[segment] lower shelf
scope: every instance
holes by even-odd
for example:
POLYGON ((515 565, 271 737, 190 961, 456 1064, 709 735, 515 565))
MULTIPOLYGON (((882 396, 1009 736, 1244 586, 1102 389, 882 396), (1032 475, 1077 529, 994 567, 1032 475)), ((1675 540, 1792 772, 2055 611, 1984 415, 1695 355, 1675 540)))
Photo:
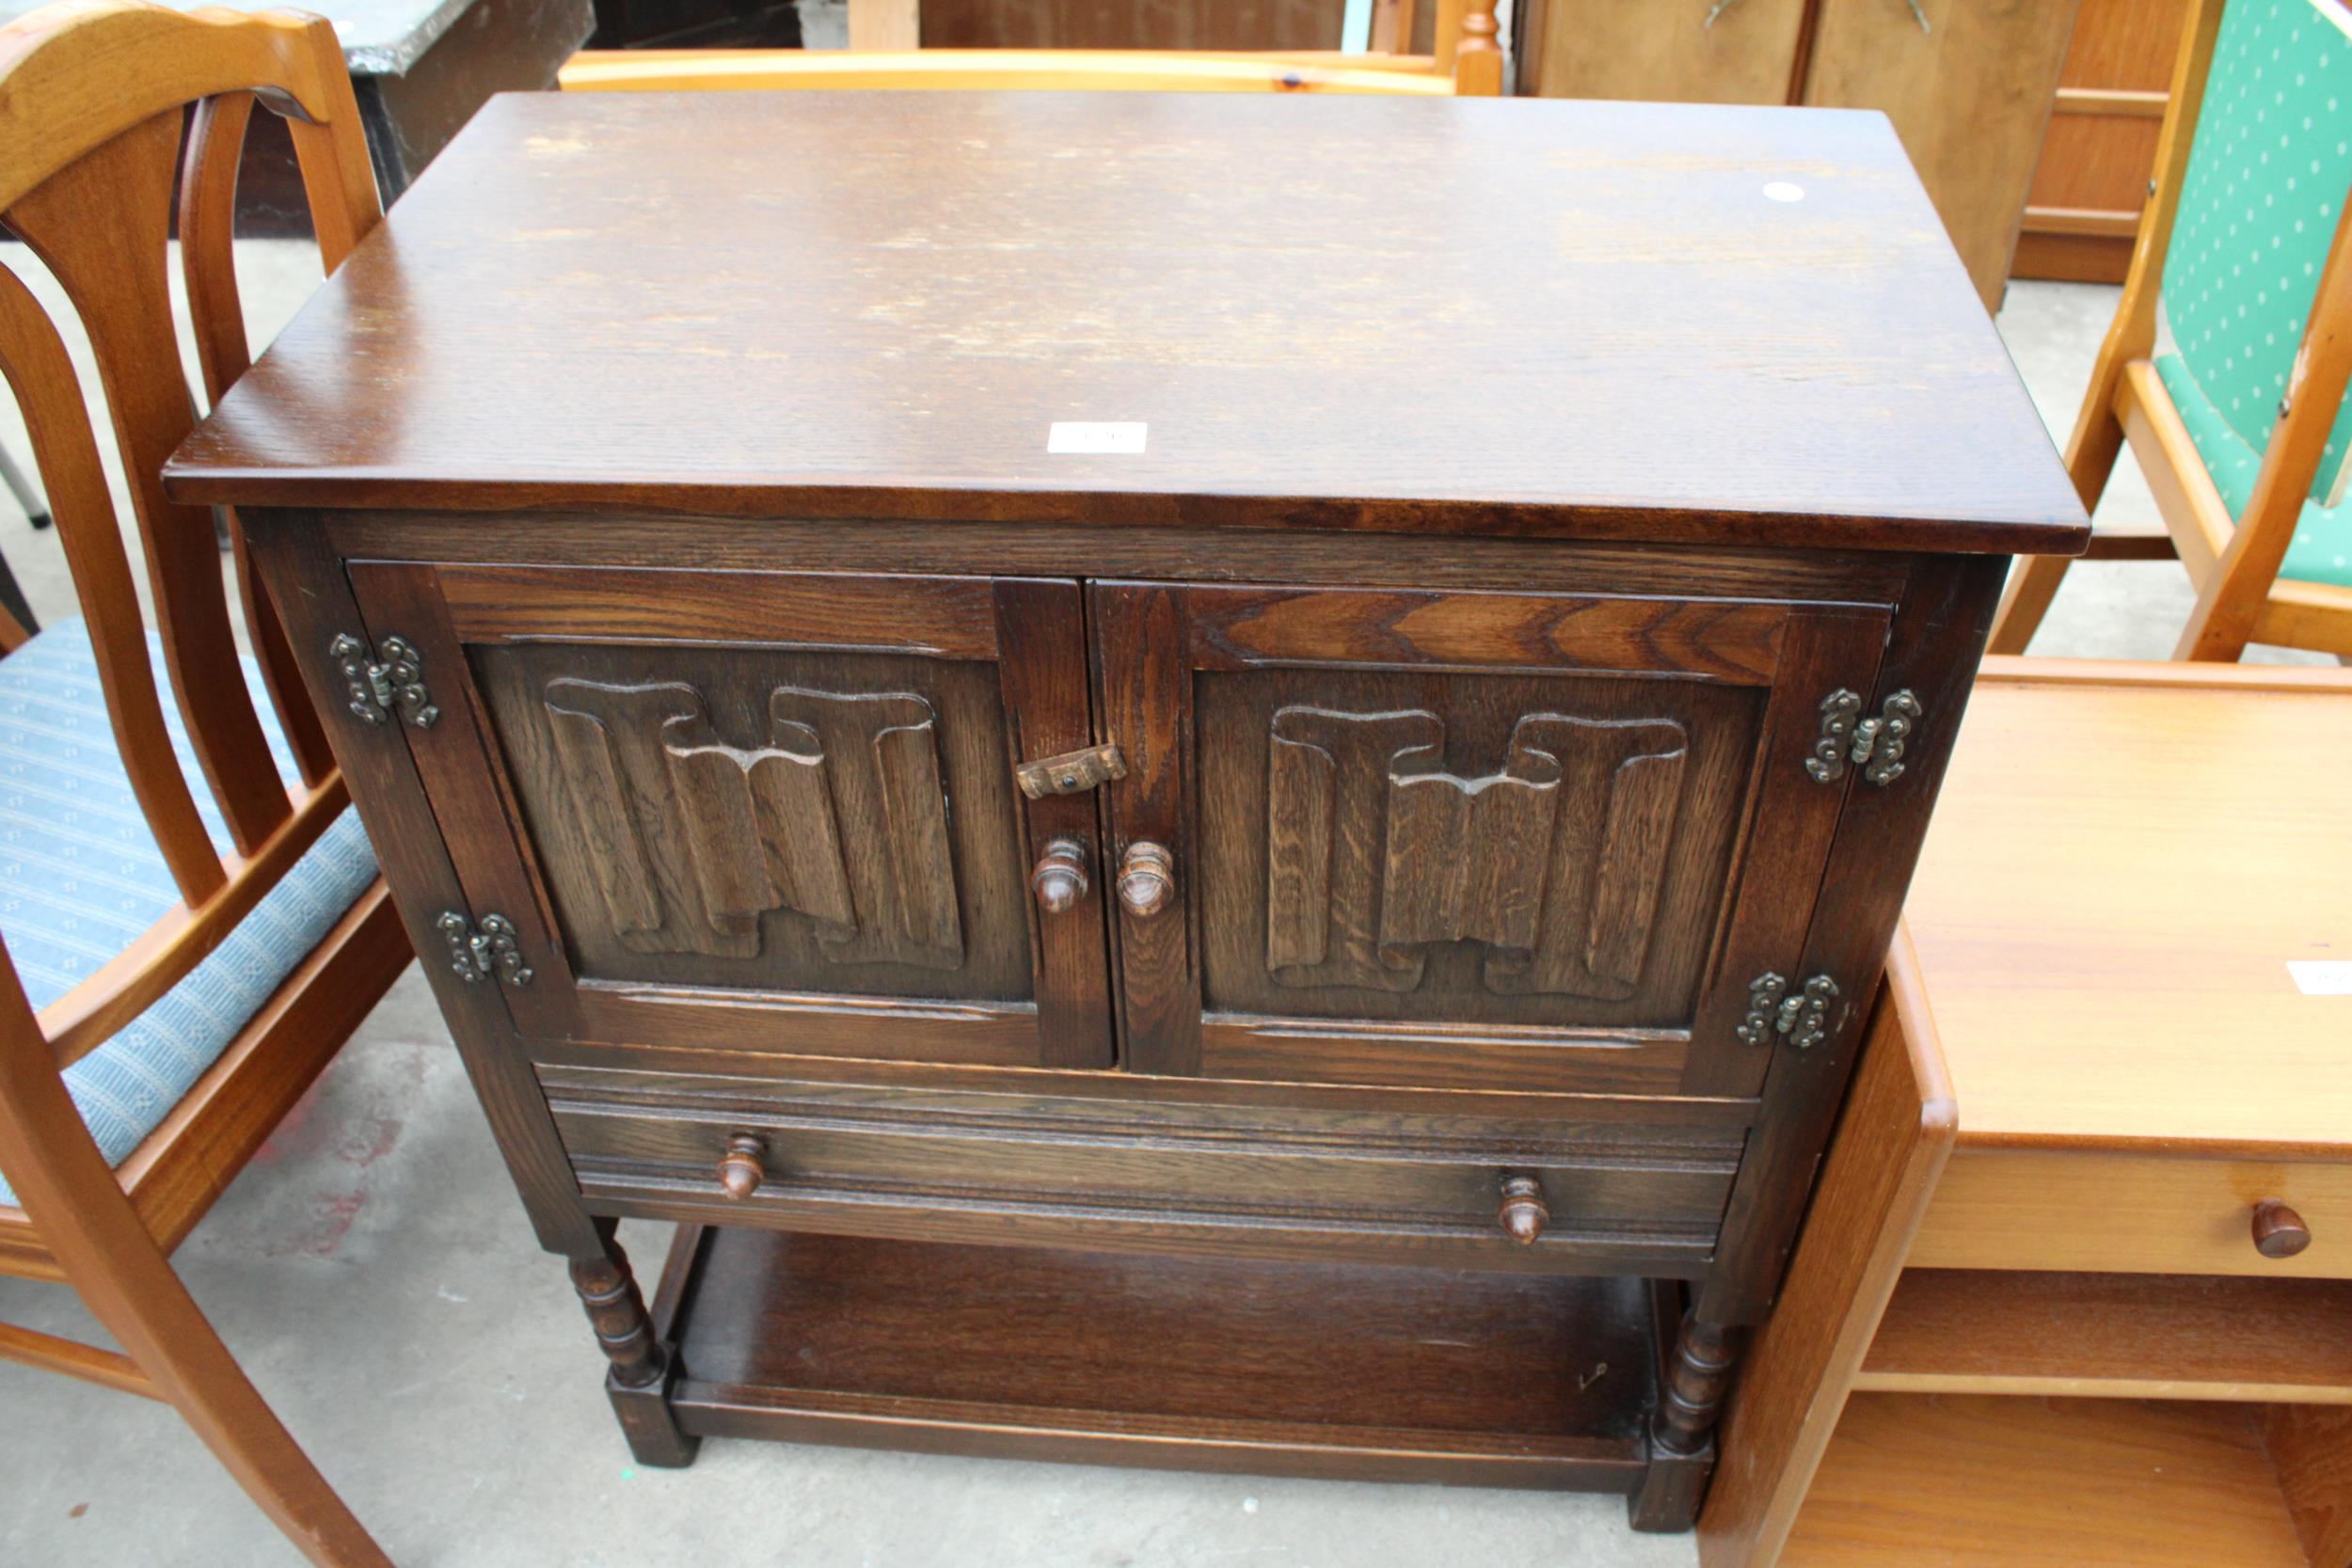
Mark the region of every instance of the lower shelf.
POLYGON ((2309 1568, 2311 1563, 2265 1443, 2263 1408, 2224 1402, 2165 1403, 2121 1400, 1856 1393, 1850 1399, 1779 1561, 1781 1568, 1880 1568, 1892 1564, 1951 1568, 2309 1568))
POLYGON ((685 1432, 999 1456, 1263 1473, 1633 1492, 1648 1468, 1645 1421, 1655 1397, 1659 1323, 1647 1281, 968 1246, 733 1228, 682 1227, 654 1314, 683 1362, 671 1402, 685 1432))
POLYGON ((2316 1278, 2071 1274, 1975 1270, 1906 1269, 1899 1278, 1853 1387, 1874 1392, 2025 1394, 2352 1404, 2352 1281, 2316 1278))

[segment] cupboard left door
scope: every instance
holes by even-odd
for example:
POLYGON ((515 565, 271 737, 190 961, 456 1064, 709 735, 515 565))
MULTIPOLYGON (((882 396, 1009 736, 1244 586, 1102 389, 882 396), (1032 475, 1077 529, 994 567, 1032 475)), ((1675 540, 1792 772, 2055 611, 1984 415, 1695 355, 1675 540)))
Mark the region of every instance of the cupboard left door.
POLYGON ((1084 750, 1091 740, 1079 585, 1068 580, 350 561, 345 566, 371 643, 358 657, 380 671, 404 650, 436 714, 429 726, 400 721, 471 908, 449 912, 446 960, 498 987, 525 1036, 615 1045, 1033 1067, 1109 1068, 1113 1055, 1095 800, 1089 791, 1027 799, 1015 784, 1019 763, 1084 750))

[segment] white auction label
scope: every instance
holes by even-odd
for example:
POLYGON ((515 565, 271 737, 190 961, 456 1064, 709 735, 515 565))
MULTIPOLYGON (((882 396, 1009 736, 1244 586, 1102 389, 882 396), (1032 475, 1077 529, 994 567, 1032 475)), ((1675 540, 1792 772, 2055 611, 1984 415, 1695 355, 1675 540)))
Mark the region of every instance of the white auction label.
POLYGON ((1132 454, 1145 451, 1148 423, 1139 421, 1053 421, 1049 428, 1048 453, 1094 454, 1132 454))
POLYGON ((2352 996, 2352 960, 2288 960, 2286 966, 2302 994, 2319 996, 2352 996))

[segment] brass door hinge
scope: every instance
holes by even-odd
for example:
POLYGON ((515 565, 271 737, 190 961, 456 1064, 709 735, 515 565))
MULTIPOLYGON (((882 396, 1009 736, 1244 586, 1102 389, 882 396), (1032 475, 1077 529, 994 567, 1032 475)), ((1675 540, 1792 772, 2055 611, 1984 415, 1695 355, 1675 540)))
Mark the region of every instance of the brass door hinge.
POLYGON ((398 636, 386 636, 379 645, 380 660, 362 639, 344 632, 334 637, 327 650, 347 684, 347 710, 366 723, 382 724, 395 713, 415 728, 430 728, 440 715, 421 679, 421 657, 415 648, 398 636))
POLYGON ((1913 691, 1904 688, 1885 699, 1877 717, 1860 718, 1864 700, 1852 690, 1841 688, 1832 692, 1820 705, 1821 733, 1805 766, 1808 775, 1824 784, 1844 778, 1850 765, 1860 765, 1866 782, 1883 788, 1903 774, 1905 745, 1916 723, 1924 717, 1923 708, 1913 691))
POLYGON ((1113 742, 1020 765, 1016 768, 1016 781, 1024 795, 1033 800, 1085 792, 1126 776, 1126 765, 1120 748, 1113 742))
POLYGON ((1748 1014, 1737 1032, 1739 1039, 1749 1045, 1767 1045, 1776 1037, 1785 1037, 1800 1052, 1818 1045, 1827 1037, 1828 1008, 1840 995, 1839 988, 1827 974, 1819 974, 1804 982, 1800 991, 1791 995, 1788 983, 1780 974, 1768 972, 1750 983, 1748 1014))
POLYGON ((460 978, 469 983, 496 977, 517 989, 530 983, 534 973, 524 961, 516 927, 506 918, 497 913, 485 914, 478 927, 460 911, 449 911, 438 916, 436 924, 448 942, 453 969, 460 978))

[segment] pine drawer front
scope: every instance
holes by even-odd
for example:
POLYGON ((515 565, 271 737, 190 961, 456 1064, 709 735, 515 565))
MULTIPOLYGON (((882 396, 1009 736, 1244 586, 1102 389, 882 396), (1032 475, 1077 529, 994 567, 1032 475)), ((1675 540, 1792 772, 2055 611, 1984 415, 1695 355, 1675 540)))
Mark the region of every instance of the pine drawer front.
POLYGON ((1913 1267, 1934 1267, 2352 1277, 2352 1164, 1971 1148, 1963 1146, 1950 1159, 1906 1260, 1913 1267), (2254 1212, 2267 1199, 2286 1204, 2311 1234, 2310 1243, 2290 1257, 2265 1257, 2253 1243, 2254 1212))
POLYGON ((951 1093, 542 1068, 554 1118, 587 1201, 610 1212, 937 1240, 1026 1242, 1363 1259, 1448 1267, 1696 1276, 1710 1260, 1745 1135, 1740 1127, 1655 1120, 1518 1121, 951 1093), (730 1196, 722 1165, 733 1150, 741 1196, 730 1196))

